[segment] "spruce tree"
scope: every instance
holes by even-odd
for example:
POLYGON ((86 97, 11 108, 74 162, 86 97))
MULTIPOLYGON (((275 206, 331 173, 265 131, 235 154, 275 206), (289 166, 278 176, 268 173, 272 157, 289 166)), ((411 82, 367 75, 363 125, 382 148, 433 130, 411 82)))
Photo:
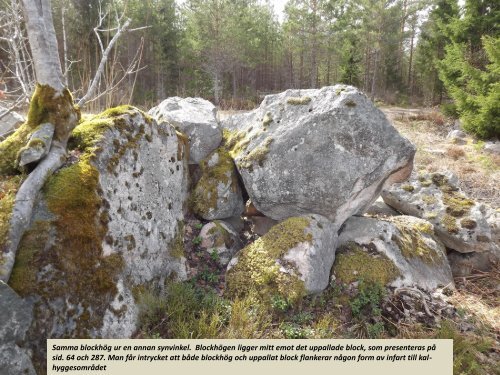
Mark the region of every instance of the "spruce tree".
POLYGON ((499 3, 494 0, 466 0, 462 17, 455 17, 449 25, 442 27, 452 42, 446 46, 445 57, 439 65, 440 76, 450 96, 454 100, 465 130, 483 138, 500 137, 500 115, 499 111, 500 93, 500 37, 499 33, 500 17, 499 3))

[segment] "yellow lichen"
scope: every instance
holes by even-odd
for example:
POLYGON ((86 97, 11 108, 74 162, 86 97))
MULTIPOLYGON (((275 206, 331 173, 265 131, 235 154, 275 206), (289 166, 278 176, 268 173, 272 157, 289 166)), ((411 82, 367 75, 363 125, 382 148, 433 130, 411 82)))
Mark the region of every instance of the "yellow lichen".
POLYGON ((408 192, 413 192, 415 189, 415 187, 411 185, 407 184, 401 186, 402 189, 408 192))
POLYGON ((436 203, 437 201, 436 197, 435 197, 431 195, 422 195, 422 201, 428 205, 431 205, 436 203))
POLYGON ((474 201, 467 198, 463 195, 455 191, 449 192, 443 192, 443 202, 446 207, 446 212, 450 215, 456 217, 461 217, 465 215, 469 212, 471 207, 474 206, 474 201))
POLYGON ((400 275, 399 271, 391 260, 381 253, 369 252, 361 246, 353 242, 348 243, 336 250, 336 259, 332 270, 337 279, 346 284, 361 280, 371 283, 378 283, 385 285, 397 279, 400 275))
MULTIPOLYGON (((446 208, 446 213, 454 217, 461 217, 465 215, 469 212, 471 207, 476 203, 470 199, 469 199, 459 192, 457 188, 449 183, 448 179, 445 175, 438 173, 434 173, 431 178, 432 182, 439 187, 442 193, 442 199, 444 204, 446 208)), ((447 220, 450 222, 452 220, 447 220)))
POLYGON ((434 263, 437 261, 442 261, 442 255, 438 252, 433 247, 429 246, 425 240, 425 236, 429 236, 433 238, 434 232, 432 224, 421 220, 408 220, 404 217, 394 217, 387 220, 394 224, 397 228, 399 232, 399 235, 395 235, 393 238, 397 244, 402 254, 405 258, 419 258, 424 262, 428 264, 434 263))
POLYGON ((311 98, 307 96, 303 96, 305 97, 289 97, 287 100, 287 104, 294 105, 305 105, 311 102, 311 98))
POLYGON ((277 261, 291 249, 302 243, 312 241, 312 235, 306 231, 310 224, 309 219, 302 217, 293 217, 272 227, 268 233, 245 248, 239 253, 237 264, 229 270, 226 276, 227 288, 227 294, 235 296, 244 296, 255 291, 263 298, 267 300, 274 295, 280 295, 286 298, 292 303, 297 301, 304 296, 305 290, 303 282, 297 274, 280 272, 281 265, 277 261))
POLYGON ((270 125, 273 121, 273 120, 271 112, 266 112, 265 116, 264 117, 262 122, 264 127, 265 128, 270 125))
POLYGON ((269 147, 273 140, 271 137, 267 137, 262 143, 259 147, 254 148, 249 154, 241 158, 238 162, 238 166, 241 168, 245 168, 247 169, 252 167, 254 163, 256 163, 261 166, 266 157, 269 152, 269 147))

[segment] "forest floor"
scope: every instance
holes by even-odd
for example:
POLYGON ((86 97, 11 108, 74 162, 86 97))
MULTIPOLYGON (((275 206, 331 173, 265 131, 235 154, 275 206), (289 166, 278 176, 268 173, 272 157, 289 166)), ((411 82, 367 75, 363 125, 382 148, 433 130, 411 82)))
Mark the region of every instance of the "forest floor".
POLYGON ((458 178, 462 189, 469 196, 475 200, 489 204, 494 208, 500 208, 500 156, 486 152, 484 148, 485 142, 477 140, 472 137, 467 137, 465 145, 453 144, 446 137, 449 132, 456 128, 455 121, 446 118, 438 111, 431 109, 411 109, 395 107, 381 107, 380 109, 384 112, 401 134, 406 137, 416 145, 417 151, 415 158, 415 170, 425 169, 430 172, 442 170, 451 170, 458 178))

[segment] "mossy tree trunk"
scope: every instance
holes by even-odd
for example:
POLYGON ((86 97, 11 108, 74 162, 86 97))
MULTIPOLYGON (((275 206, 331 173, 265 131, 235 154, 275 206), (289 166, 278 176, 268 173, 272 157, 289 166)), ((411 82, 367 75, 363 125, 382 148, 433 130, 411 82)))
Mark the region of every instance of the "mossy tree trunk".
POLYGON ((64 84, 61 66, 58 51, 57 41, 53 24, 50 0, 21 0, 25 16, 26 26, 34 63, 37 85, 36 89, 31 100, 27 122, 14 134, 0 145, 0 149, 8 151, 8 156, 11 160, 0 163, 0 173, 12 173, 12 166, 16 165, 19 150, 25 145, 29 138, 29 134, 41 124, 48 122, 54 125, 55 129, 50 149, 48 155, 39 162, 27 177, 17 192, 9 224, 9 228, 5 239, 0 238, 0 280, 8 281, 13 267, 18 245, 29 225, 36 196, 49 176, 56 170, 61 167, 66 159, 66 145, 71 132, 78 122, 80 116, 79 109, 74 104, 72 96, 64 84))

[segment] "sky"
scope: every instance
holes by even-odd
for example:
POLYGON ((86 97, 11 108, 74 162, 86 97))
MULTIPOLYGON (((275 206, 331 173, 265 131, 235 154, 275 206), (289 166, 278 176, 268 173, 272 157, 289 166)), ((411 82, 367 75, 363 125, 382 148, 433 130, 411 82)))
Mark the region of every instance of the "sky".
POLYGON ((284 7, 288 0, 269 0, 269 2, 273 5, 275 12, 275 13, 280 21, 283 21, 284 17, 284 7))

